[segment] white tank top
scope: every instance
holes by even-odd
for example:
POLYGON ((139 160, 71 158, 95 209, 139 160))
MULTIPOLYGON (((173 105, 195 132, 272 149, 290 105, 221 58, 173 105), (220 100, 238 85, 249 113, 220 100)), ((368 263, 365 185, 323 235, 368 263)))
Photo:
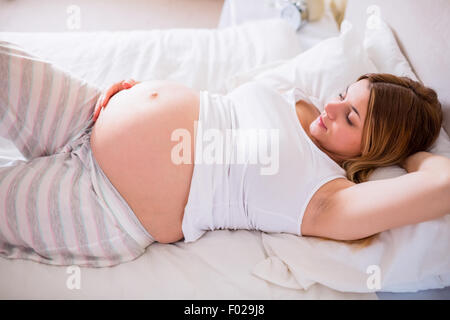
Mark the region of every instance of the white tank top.
POLYGON ((198 126, 195 135, 195 160, 189 195, 182 223, 182 229, 185 242, 195 241, 207 231, 219 229, 244 229, 279 233, 283 232, 301 236, 301 225, 305 210, 313 194, 325 183, 336 178, 346 177, 345 171, 326 154, 315 145, 307 135, 297 117, 295 104, 299 99, 310 101, 299 89, 293 89, 283 95, 261 83, 251 82, 241 86, 226 95, 211 94, 205 91, 200 91, 200 106, 198 126))

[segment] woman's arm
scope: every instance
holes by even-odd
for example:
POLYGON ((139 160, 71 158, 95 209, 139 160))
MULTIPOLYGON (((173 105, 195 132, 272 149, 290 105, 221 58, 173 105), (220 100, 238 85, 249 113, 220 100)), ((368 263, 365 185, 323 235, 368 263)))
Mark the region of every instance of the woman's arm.
POLYGON ((409 173, 395 178, 365 182, 340 189, 327 199, 322 207, 311 220, 308 235, 317 236, 340 240, 354 240, 364 238, 386 230, 406 225, 418 223, 438 218, 450 213, 450 159, 426 152, 419 152, 406 159, 402 165, 409 173))

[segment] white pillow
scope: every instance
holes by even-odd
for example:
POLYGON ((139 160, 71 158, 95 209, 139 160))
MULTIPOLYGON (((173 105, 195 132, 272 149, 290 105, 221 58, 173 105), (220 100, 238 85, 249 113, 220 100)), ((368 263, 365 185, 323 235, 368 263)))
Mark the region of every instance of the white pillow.
MULTIPOLYGON (((377 291, 406 292, 450 286, 450 214, 439 219, 389 230, 381 233, 370 240, 362 240, 349 243, 310 237, 298 237, 287 234, 263 234, 263 241, 268 257, 255 266, 253 273, 265 280, 289 288, 306 289, 315 283, 320 283, 336 290, 349 292, 373 292, 377 291)), ((255 71, 241 74, 229 79, 228 84, 229 90, 247 81, 255 80, 267 83, 282 91, 294 86, 302 88, 311 98, 321 110, 330 95, 334 95, 363 74, 369 72, 384 72, 416 78, 411 68, 402 54, 389 27, 377 16, 372 16, 368 20, 365 36, 361 39, 348 21, 343 24, 344 29, 339 37, 326 40, 290 61, 280 62, 275 68, 261 67, 255 71)), ((441 133, 437 141, 429 151, 440 154, 450 156, 450 140, 442 128, 441 133)), ((399 176, 407 172, 398 166, 377 169, 369 180, 382 179, 399 176)))
POLYGON ((405 76, 417 81, 417 77, 406 59, 402 53, 392 32, 387 24, 383 21, 379 15, 373 14, 367 18, 364 42, 364 47, 369 57, 376 67, 378 72, 383 73, 391 73, 400 76, 405 76))
POLYGON ((243 72, 227 79, 227 90, 229 91, 248 81, 256 81, 263 82, 276 89, 283 92, 295 87, 300 88, 321 111, 328 100, 344 90, 347 85, 357 80, 361 74, 378 71, 367 55, 358 33, 350 27, 343 24, 340 35, 325 40, 290 60, 281 62, 274 69, 274 63, 249 72, 243 72))
POLYGON ((174 80, 196 89, 214 92, 224 92, 224 80, 238 72, 249 70, 259 65, 281 59, 290 59, 301 52, 297 33, 284 19, 270 19, 268 20, 252 21, 236 27, 219 29, 184 29, 140 30, 120 32, 36 33, 22 33, 0 32, 0 39, 15 43, 37 56, 45 58, 75 75, 99 87, 105 87, 116 81, 131 78, 138 80, 174 80), (104 68, 106 60, 109 64, 110 68, 104 68))

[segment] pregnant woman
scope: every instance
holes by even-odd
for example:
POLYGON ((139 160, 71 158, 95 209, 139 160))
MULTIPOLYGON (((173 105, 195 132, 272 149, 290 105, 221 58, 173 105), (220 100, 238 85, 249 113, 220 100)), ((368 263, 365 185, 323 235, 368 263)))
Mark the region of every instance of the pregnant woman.
MULTIPOLYGON (((3 257, 28 259, 51 264, 77 264, 85 266, 109 266, 135 259, 154 241, 165 243, 196 240, 209 230, 228 228, 292 233, 301 236, 317 236, 339 240, 361 239, 392 228, 438 218, 450 212, 450 159, 425 152, 436 140, 442 124, 441 106, 434 91, 407 78, 384 74, 368 74, 360 77, 337 97, 326 104, 323 112, 319 111, 298 88, 282 94, 260 83, 247 83, 224 96, 193 90, 180 84, 164 81, 137 82, 133 80, 118 82, 101 96, 96 95, 89 108, 81 110, 90 116, 68 143, 52 150, 54 136, 47 134, 45 152, 31 152, 28 161, 18 161, 0 168, 0 252, 3 257), (375 181, 366 181, 376 167, 401 165, 409 173, 399 177, 375 181), (272 156, 271 170, 267 170, 267 162, 253 160, 268 150, 272 156), (245 149, 254 140, 269 142, 269 148, 245 149), (237 135, 253 130, 257 135, 237 135), (226 132, 231 132, 228 139, 221 139, 226 132), (69 177, 61 172, 73 172, 69 177)), ((37 115, 33 123, 43 122, 40 132, 23 144, 21 134, 33 134, 35 125, 26 124, 29 115, 6 125, 16 86, 2 82, 1 95, 0 133, 11 139, 24 155, 33 143, 43 144, 39 138, 45 130, 49 111, 26 110, 37 115), (32 129, 11 130, 20 126, 32 129)), ((45 105, 30 103, 26 105, 45 109, 45 105)), ((0 67, 11 74, 11 60, 8 67, 0 67)), ((6 72, 9 82, 17 80, 6 72)))

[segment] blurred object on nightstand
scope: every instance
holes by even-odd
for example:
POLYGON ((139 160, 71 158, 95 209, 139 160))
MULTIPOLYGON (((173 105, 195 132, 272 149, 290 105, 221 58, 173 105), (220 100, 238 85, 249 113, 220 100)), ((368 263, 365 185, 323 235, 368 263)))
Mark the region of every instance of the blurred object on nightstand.
POLYGON ((347 0, 326 0, 326 6, 328 6, 333 14, 338 26, 340 26, 345 14, 346 4, 347 6, 347 0))
POLYGON ((324 0, 299 0, 295 1, 287 0, 271 0, 280 11, 280 16, 287 21, 297 30, 305 24, 313 21, 318 20, 322 17, 324 9, 324 0))
POLYGON ((297 29, 306 22, 311 22, 320 20, 322 18, 325 11, 325 0, 238 0, 225 0, 222 12, 221 20, 219 24, 219 28, 224 26, 225 23, 228 26, 240 24, 243 20, 248 21, 249 16, 251 20, 258 19, 264 19, 280 17, 285 19, 288 21, 297 29), (224 23, 223 20, 230 20, 224 23))
POLYGON ((308 21, 315 21, 321 19, 323 15, 325 7, 324 0, 306 0, 308 11, 308 21))
POLYGON ((324 11, 324 0, 265 0, 268 5, 276 8, 281 11, 282 14, 285 9, 291 8, 295 8, 300 14, 302 21, 315 21, 321 19, 323 15, 324 11))
MULTIPOLYGON (((282 4, 289 1, 277 0, 225 0, 222 11, 218 28, 224 28, 239 25, 249 21, 267 19, 281 18, 281 14, 282 4)), ((329 7, 321 0, 309 0, 307 1, 322 3, 322 10, 319 5, 314 7, 313 14, 314 20, 303 24, 298 30, 296 27, 300 45, 303 50, 307 50, 322 40, 331 37, 339 35, 339 28, 329 7)))

